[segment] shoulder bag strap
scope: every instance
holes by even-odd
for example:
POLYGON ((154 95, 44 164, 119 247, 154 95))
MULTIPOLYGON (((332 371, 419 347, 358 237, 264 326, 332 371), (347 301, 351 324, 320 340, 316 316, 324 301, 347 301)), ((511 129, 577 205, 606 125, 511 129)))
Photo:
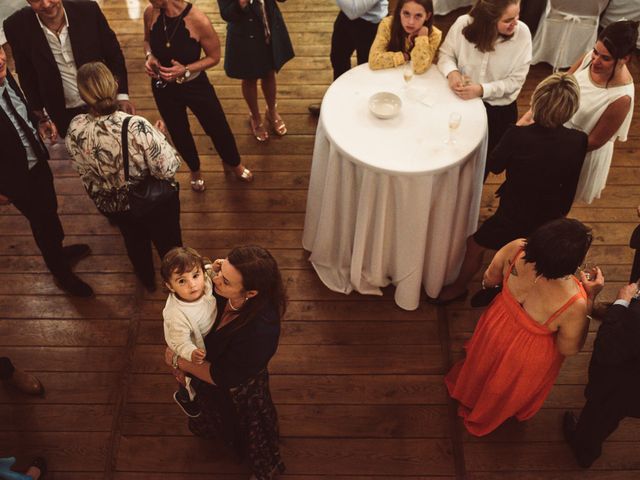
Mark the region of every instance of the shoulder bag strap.
POLYGON ((125 181, 129 182, 129 164, 128 141, 128 126, 132 116, 129 116, 124 119, 122 126, 121 136, 122 150, 124 171, 125 181))

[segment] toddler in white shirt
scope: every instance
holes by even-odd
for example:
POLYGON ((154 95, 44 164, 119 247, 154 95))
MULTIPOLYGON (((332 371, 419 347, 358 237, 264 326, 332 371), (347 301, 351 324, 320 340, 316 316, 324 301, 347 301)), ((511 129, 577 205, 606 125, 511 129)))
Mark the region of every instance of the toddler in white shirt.
MULTIPOLYGON (((166 286, 171 292, 166 302, 163 312, 165 340, 168 346, 177 355, 190 362, 202 364, 206 356, 204 337, 212 330, 217 314, 216 300, 212 293, 213 288, 210 274, 216 267, 192 248, 186 247, 175 247, 166 254, 162 261, 161 273, 166 286)), ((200 415, 200 411, 195 401, 195 392, 190 385, 191 378, 186 377, 186 387, 179 383, 178 389, 174 394, 174 399, 188 417, 196 417, 200 415)))

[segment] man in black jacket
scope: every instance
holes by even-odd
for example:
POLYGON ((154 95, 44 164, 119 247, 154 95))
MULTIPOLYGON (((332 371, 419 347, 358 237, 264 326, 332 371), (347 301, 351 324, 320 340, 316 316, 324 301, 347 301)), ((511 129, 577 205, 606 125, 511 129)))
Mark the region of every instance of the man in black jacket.
POLYGON ((57 212, 57 203, 52 174, 48 164, 48 152, 40 136, 53 139, 55 135, 51 122, 45 119, 38 122, 29 112, 24 98, 20 89, 8 71, 4 50, 0 46, 0 143, 2 150, 0 157, 0 205, 13 204, 29 221, 33 235, 47 266, 61 287, 72 295, 87 297, 93 294, 92 288, 72 273, 70 263, 90 253, 89 246, 82 244, 62 247, 64 233, 57 212))
POLYGON ((638 293, 638 283, 632 283, 620 289, 616 301, 607 310, 597 335, 589 369, 589 381, 585 390, 586 403, 578 420, 572 412, 566 412, 564 416, 563 427, 565 437, 571 447, 580 466, 587 469, 601 454, 602 444, 616 429, 620 421, 626 417, 640 418, 640 301, 635 299, 638 293))
POLYGON ((107 65, 119 82, 118 97, 121 109, 130 113, 135 113, 128 96, 127 74, 124 57, 115 34, 111 29, 96 2, 85 0, 27 0, 29 5, 11 15, 4 23, 6 38, 12 49, 18 76, 31 110, 40 118, 47 118, 43 108, 52 119, 60 134, 65 137, 71 118, 87 109, 79 94, 76 78, 77 69, 85 63, 99 61, 107 65))

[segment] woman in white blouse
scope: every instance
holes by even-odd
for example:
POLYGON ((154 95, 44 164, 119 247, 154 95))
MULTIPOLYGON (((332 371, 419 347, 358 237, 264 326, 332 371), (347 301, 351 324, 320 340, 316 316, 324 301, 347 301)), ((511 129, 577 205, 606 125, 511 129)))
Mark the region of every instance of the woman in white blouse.
POLYGON ((487 111, 489 136, 488 153, 495 147, 508 126, 516 122, 518 116, 516 99, 526 79, 531 59, 531 36, 528 27, 518 20, 520 9, 520 0, 478 0, 468 15, 462 15, 453 24, 439 50, 438 68, 447 79, 450 87, 454 93, 463 99, 482 98, 487 111))
MULTIPOLYGON (((80 95, 89 107, 89 113, 78 115, 71 121, 65 140, 67 148, 87 192, 98 208, 112 223, 118 226, 122 234, 128 255, 138 278, 149 291, 155 290, 155 272, 153 262, 152 243, 156 248, 161 259, 171 248, 182 245, 179 219, 180 207, 178 195, 160 205, 142 217, 134 218, 130 212, 128 183, 124 175, 122 140, 123 121, 130 115, 117 110, 117 83, 109 69, 101 62, 89 62, 78 70, 78 86, 80 95)), ((174 176, 181 162, 180 158, 161 132, 143 117, 133 116, 128 124, 127 135, 130 181, 133 185, 148 176, 175 182, 174 176)))

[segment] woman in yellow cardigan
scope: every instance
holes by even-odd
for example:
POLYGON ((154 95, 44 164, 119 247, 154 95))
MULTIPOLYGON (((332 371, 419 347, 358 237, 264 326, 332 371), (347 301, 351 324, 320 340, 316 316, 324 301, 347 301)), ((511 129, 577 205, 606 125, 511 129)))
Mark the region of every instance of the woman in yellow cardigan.
POLYGON ((442 34, 440 30, 433 26, 433 0, 399 0, 393 15, 385 18, 380 22, 376 36, 369 53, 369 65, 372 70, 397 67, 411 60, 415 74, 424 73, 431 65, 440 45, 442 34))

